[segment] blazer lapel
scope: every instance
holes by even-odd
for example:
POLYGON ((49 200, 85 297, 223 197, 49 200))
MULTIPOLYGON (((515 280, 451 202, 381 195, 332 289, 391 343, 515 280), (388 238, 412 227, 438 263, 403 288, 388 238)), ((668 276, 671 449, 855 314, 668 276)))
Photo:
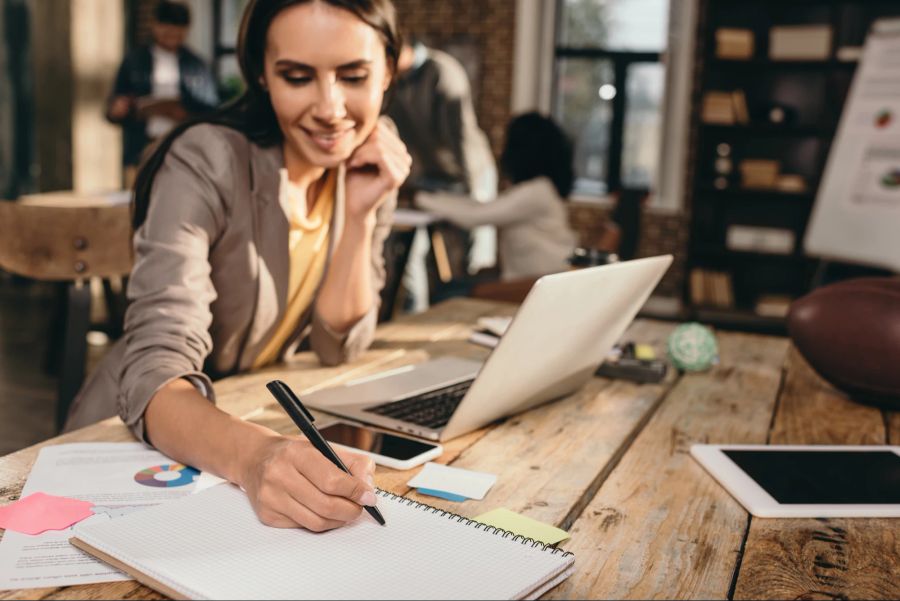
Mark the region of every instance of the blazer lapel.
POLYGON ((256 304, 253 318, 239 361, 239 370, 244 371, 249 369, 272 331, 284 317, 290 268, 288 246, 289 223, 287 214, 279 203, 279 170, 283 165, 283 152, 280 144, 264 148, 250 143, 251 195, 254 216, 253 233, 256 252, 257 271, 256 284, 256 304))

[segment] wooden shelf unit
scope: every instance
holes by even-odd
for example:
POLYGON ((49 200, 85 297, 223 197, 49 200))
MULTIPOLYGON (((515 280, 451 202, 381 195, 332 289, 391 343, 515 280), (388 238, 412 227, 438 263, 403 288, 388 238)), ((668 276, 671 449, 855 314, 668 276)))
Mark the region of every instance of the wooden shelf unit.
POLYGON ((809 291, 818 263, 802 253, 803 238, 841 112, 858 62, 837 60, 838 48, 862 46, 872 21, 881 17, 900 16, 900 2, 893 0, 762 0, 744 3, 737 0, 700 0, 700 30, 696 54, 697 66, 692 123, 690 188, 691 226, 686 279, 684 289, 685 306, 692 318, 725 327, 766 332, 784 332, 784 319, 754 314, 757 299, 765 295, 801 296, 809 291), (769 34, 771 27, 786 25, 828 25, 833 33, 829 56, 820 60, 774 60, 769 57, 769 34), (794 251, 784 254, 731 249, 726 246, 728 228, 735 225, 791 231, 794 241, 794 251), (742 187, 740 163, 745 159, 779 160, 781 174, 801 175, 806 185, 802 192, 742 187), (690 273, 695 269, 727 273, 733 283, 734 307, 711 307, 708 300, 691 298, 690 273), (703 120, 704 95, 708 92, 732 92, 743 91, 748 115, 732 124, 708 123, 703 120), (717 57, 716 30, 720 28, 745 28, 753 32, 754 53, 744 61, 717 57), (732 172, 724 176, 717 171, 718 148, 723 144, 728 146, 732 172), (784 107, 788 117, 784 123, 771 123, 768 119, 772 106, 784 107))

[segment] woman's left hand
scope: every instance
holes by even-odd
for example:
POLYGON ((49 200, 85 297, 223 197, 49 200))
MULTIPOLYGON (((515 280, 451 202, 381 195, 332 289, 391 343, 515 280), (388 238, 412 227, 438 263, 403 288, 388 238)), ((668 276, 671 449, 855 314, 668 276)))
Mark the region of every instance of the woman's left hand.
POLYGON ((379 120, 375 128, 363 144, 358 147, 347 161, 346 188, 346 209, 348 218, 357 218, 364 219, 373 213, 390 194, 399 188, 409 174, 412 160, 403 142, 383 120, 379 120))

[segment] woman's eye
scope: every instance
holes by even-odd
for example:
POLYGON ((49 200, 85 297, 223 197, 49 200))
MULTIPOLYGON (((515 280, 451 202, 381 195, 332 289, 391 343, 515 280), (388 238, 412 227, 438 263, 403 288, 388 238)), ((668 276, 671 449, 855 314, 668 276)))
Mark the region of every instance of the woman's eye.
POLYGON ((368 74, 363 74, 361 75, 347 75, 342 77, 343 81, 350 84, 361 84, 365 82, 368 78, 368 74))
POLYGON ((308 83, 313 79, 308 76, 295 76, 283 75, 284 80, 291 85, 303 85, 308 83))

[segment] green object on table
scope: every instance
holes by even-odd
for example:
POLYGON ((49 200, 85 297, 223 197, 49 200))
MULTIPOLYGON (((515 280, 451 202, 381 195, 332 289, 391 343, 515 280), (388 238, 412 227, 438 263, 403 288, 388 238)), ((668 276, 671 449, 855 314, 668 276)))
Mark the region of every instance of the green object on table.
POLYGON ((668 338, 667 349, 672 364, 678 369, 685 371, 705 371, 718 362, 718 348, 715 336, 709 328, 696 322, 682 324, 677 327, 668 338))

